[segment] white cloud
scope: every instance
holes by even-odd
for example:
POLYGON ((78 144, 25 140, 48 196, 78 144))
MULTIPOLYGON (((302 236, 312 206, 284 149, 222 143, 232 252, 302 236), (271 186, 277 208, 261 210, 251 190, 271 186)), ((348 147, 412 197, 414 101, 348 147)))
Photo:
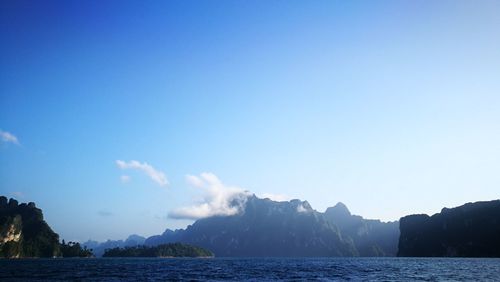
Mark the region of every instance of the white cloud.
POLYGON ((130 182, 131 178, 129 175, 122 175, 121 174, 120 179, 122 183, 126 183, 130 182))
POLYGON ((309 211, 301 204, 297 206, 297 212, 301 213, 305 213, 309 211))
POLYGON ((194 187, 201 188, 203 188, 204 184, 204 181, 199 177, 191 175, 186 175, 185 179, 188 184, 194 187))
POLYGON ((191 206, 183 207, 171 211, 168 216, 171 218, 180 219, 198 219, 213 216, 223 216, 234 215, 242 211, 243 208, 250 193, 241 188, 232 186, 227 186, 220 181, 217 176, 212 173, 202 173, 200 176, 186 175, 186 182, 191 186, 202 189, 204 193, 203 200, 191 206))
POLYGON ((0 139, 4 142, 9 143, 13 143, 17 145, 21 145, 20 144, 17 137, 9 132, 0 130, 0 139))
POLYGON ((147 163, 141 163, 135 160, 134 160, 127 162, 120 160, 116 160, 116 162, 117 166, 121 169, 134 169, 142 171, 147 174, 150 178, 161 186, 165 186, 169 184, 169 183, 165 174, 161 171, 157 170, 152 166, 147 163))
POLYGON ((279 194, 263 193, 262 195, 261 193, 261 198, 268 198, 273 201, 287 201, 291 200, 291 197, 288 196, 283 194, 279 194))

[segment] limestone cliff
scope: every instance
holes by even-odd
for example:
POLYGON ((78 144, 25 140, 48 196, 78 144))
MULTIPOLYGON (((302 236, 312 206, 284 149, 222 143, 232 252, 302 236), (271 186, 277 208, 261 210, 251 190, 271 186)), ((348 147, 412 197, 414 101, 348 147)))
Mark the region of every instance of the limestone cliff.
POLYGON ((60 256, 59 238, 58 234, 54 233, 48 225, 43 219, 42 211, 36 207, 34 203, 20 204, 15 200, 11 198, 8 202, 6 197, 0 196, 0 257, 14 258, 27 257, 47 257, 60 256))
POLYGON ((500 200, 493 201, 469 203, 462 206, 450 209, 445 208, 439 213, 432 216, 424 215, 412 215, 404 217, 400 220, 400 235, 398 256, 446 257, 500 257, 500 200))

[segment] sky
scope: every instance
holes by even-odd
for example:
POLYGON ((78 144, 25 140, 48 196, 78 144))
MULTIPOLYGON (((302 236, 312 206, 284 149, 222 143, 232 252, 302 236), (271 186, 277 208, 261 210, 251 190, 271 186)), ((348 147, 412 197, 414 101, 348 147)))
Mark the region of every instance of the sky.
POLYGON ((183 228, 199 217, 236 213, 226 200, 247 193, 279 200, 305 199, 319 212, 342 201, 356 215, 388 221, 413 213, 431 214, 472 201, 500 199, 500 1, 72 1, 0 1, 0 194, 25 202, 33 201, 42 209, 49 225, 66 240, 89 240, 124 239, 130 234, 149 236, 162 233, 166 228, 183 228))

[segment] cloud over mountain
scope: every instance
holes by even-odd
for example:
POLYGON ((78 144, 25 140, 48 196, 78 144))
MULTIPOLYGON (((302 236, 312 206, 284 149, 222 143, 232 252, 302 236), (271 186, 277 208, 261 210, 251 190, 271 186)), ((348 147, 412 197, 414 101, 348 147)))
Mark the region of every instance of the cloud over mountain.
POLYGON ((202 200, 193 205, 179 208, 170 212, 168 216, 175 219, 197 219, 219 215, 233 215, 239 213, 244 207, 246 200, 250 193, 239 187, 224 185, 215 174, 206 172, 199 175, 200 176, 186 175, 186 182, 192 186, 201 189, 204 194, 202 200))
POLYGON ((260 195, 263 198, 267 198, 274 201, 288 201, 292 199, 292 198, 287 195, 283 194, 282 194, 264 193, 260 195))

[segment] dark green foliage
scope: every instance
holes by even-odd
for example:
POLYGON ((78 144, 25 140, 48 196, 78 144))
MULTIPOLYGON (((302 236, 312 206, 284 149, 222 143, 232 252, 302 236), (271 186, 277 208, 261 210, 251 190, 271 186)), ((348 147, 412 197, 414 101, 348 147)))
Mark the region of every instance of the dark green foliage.
POLYGON ((211 257, 214 255, 209 251, 199 247, 177 243, 172 243, 170 244, 164 244, 152 247, 144 246, 144 245, 132 247, 119 248, 107 249, 102 257, 211 257))
POLYGON ((66 244, 64 239, 60 245, 61 252, 63 257, 91 257, 93 256, 92 249, 87 249, 86 245, 82 248, 80 244, 77 242, 71 242, 71 241, 66 244))
POLYGON ((110 249, 120 247, 130 247, 134 246, 143 245, 146 238, 135 234, 131 234, 125 241, 121 240, 108 240, 104 242, 100 243, 95 241, 88 241, 83 243, 83 246, 87 247, 92 249, 92 251, 96 257, 101 257, 106 249, 110 249))
POLYGON ((58 234, 54 233, 48 225, 43 219, 42 211, 36 207, 34 203, 24 204, 26 203, 18 204, 17 200, 11 199, 7 202, 5 197, 0 197, 0 238, 3 242, 3 237, 12 232, 21 234, 18 241, 9 241, 0 245, 0 254, 5 257, 51 257, 60 255, 59 240, 58 234))
POLYGON ((10 242, 6 242, 0 249, 0 252, 1 256, 8 258, 17 257, 22 253, 21 244, 18 242, 8 241, 10 242))
POLYGON ((441 213, 436 214, 430 217, 426 215, 412 215, 404 217, 400 220, 400 226, 401 234, 399 242, 399 247, 398 256, 411 256, 434 257, 448 256, 453 257, 500 257, 500 199, 496 201, 469 203, 456 208, 448 209, 444 208, 441 213))

